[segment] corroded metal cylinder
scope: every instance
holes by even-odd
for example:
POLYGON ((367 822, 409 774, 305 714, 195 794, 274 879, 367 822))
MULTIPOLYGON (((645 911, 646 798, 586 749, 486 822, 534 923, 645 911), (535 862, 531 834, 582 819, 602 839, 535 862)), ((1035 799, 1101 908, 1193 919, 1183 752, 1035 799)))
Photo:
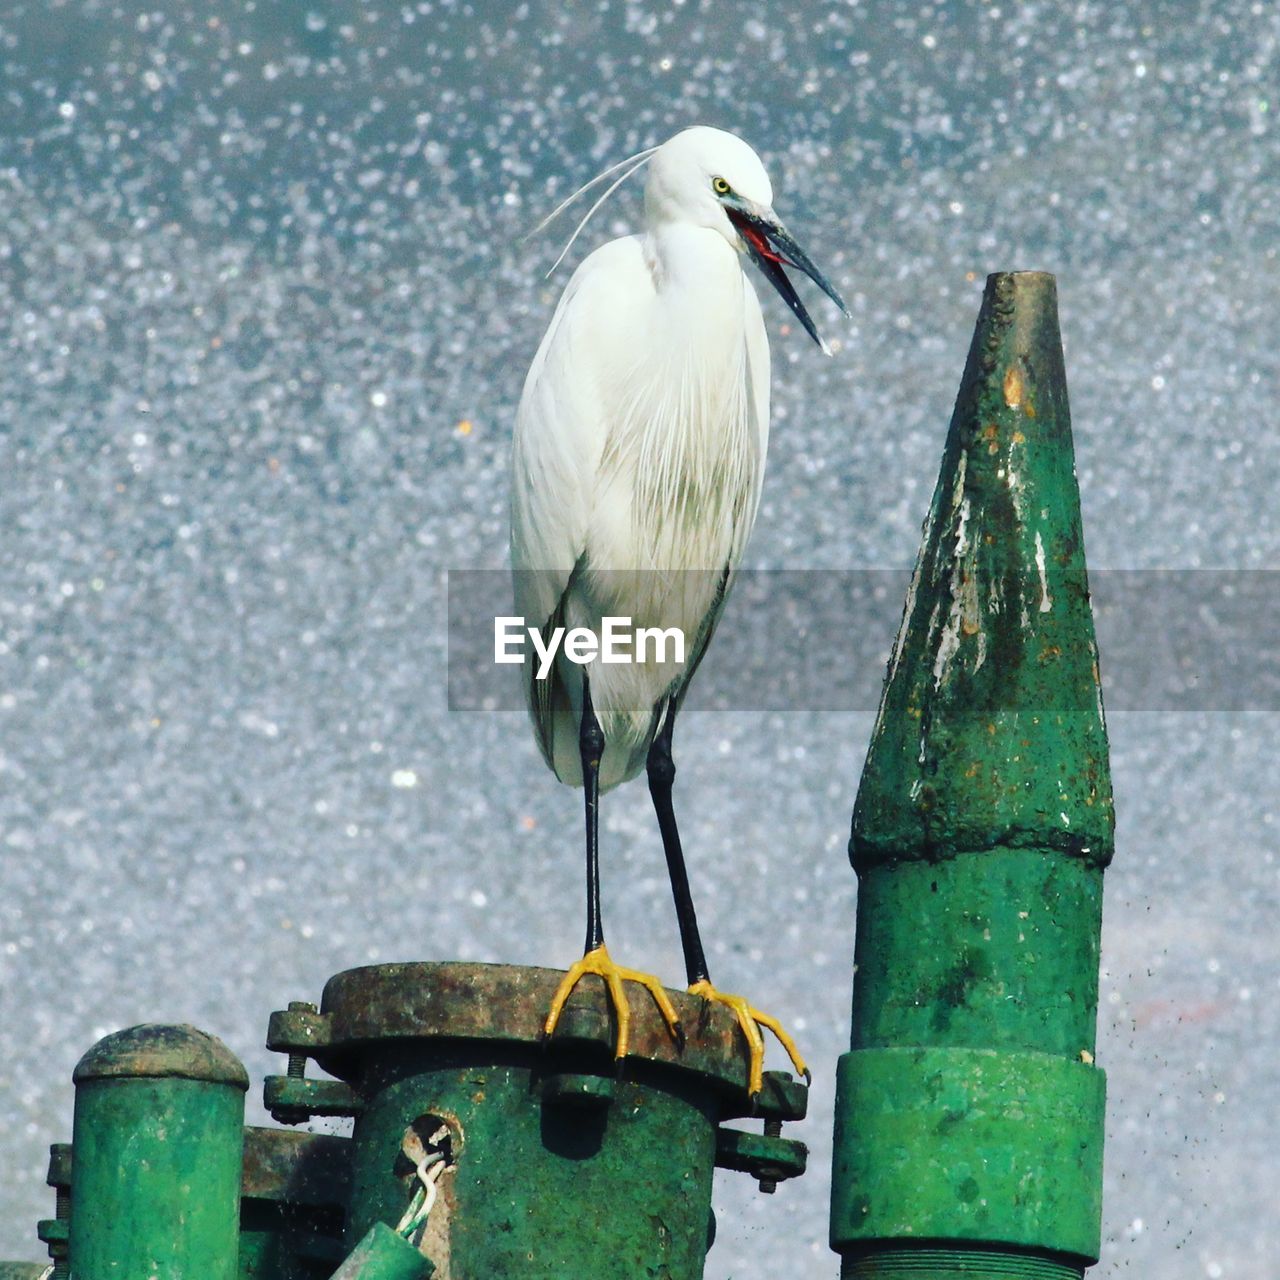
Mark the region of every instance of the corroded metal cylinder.
MULTIPOLYGON (((721 1128, 721 1122, 753 1112, 746 1090, 746 1056, 733 1015, 679 991, 670 993, 688 1033, 684 1048, 678 1047, 645 992, 628 986, 633 1015, 631 1052, 619 1069, 612 1058, 613 1022, 599 980, 589 977, 575 990, 554 1039, 544 1044, 540 1028, 561 975, 555 971, 495 965, 421 964, 373 966, 341 973, 327 983, 319 1012, 296 1008, 274 1015, 269 1043, 294 1055, 305 1053, 345 1084, 287 1076, 267 1080, 269 1103, 293 1118, 313 1106, 346 1109, 355 1116, 347 1243, 350 1248, 376 1224, 401 1225, 421 1184, 424 1151, 437 1164, 431 1207, 413 1238, 440 1280, 479 1280, 508 1275, 534 1280, 631 1280, 639 1274, 698 1280, 710 1241, 712 1173, 716 1164, 750 1171, 769 1185, 804 1170, 804 1148, 779 1136, 721 1128)), ((771 1072, 753 1113, 768 1121, 800 1118, 806 1090, 789 1077, 771 1072)))
POLYGON ((217 1039, 189 1026, 144 1025, 107 1036, 85 1054, 75 1069, 74 1170, 70 1233, 71 1275, 83 1280, 236 1280, 245 1092, 249 1082, 241 1062, 217 1039))

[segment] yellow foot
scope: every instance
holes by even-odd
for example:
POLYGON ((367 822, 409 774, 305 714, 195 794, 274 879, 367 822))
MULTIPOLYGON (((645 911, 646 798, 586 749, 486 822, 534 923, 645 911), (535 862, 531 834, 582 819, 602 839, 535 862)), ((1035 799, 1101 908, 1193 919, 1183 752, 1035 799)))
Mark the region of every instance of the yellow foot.
POLYGON ((763 1087, 764 1040, 760 1028, 764 1027, 772 1031, 788 1054, 798 1073, 808 1080, 810 1073, 793 1040, 776 1019, 751 1007, 747 1000, 740 996, 720 992, 706 978, 688 987, 689 993, 727 1006, 735 1015, 748 1044, 749 1064, 749 1094, 754 1097, 763 1087))
POLYGON ((676 1042, 683 1044, 683 1033, 678 1016, 661 982, 654 975, 616 966, 603 944, 587 953, 569 969, 556 991, 545 1023, 544 1032, 547 1037, 553 1033, 568 997, 583 976, 593 973, 604 981, 618 1021, 615 1058, 622 1059, 628 1051, 631 1014, 623 986, 624 981, 638 982, 650 992, 676 1042))

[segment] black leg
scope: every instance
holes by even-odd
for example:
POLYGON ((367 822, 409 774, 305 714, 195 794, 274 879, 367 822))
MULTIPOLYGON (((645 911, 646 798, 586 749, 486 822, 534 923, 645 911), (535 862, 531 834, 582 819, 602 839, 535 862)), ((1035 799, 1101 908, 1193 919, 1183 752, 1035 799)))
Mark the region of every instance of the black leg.
POLYGON ((647 759, 647 772, 650 790, 662 837, 673 893, 689 985, 709 979, 708 969, 700 937, 672 801, 672 791, 676 771, 672 754, 672 738, 676 705, 669 699, 664 712, 661 725, 651 744, 647 759))
POLYGON ((589 683, 584 672, 579 740, 584 792, 587 857, 587 934, 583 957, 570 968, 557 988, 542 1029, 545 1037, 553 1036, 570 994, 584 975, 591 974, 602 980, 618 1021, 614 1056, 619 1062, 627 1056, 631 1017, 623 982, 632 981, 646 987, 678 1045, 683 1046, 683 1035, 678 1015, 667 993, 655 976, 616 965, 605 948, 602 928, 598 846, 599 769, 606 744, 605 737, 593 708, 589 683))
POLYGON ((599 875, 598 840, 598 815, 599 803, 598 772, 605 745, 604 736, 593 709, 588 680, 584 672, 579 744, 582 767, 585 804, 587 878, 587 930, 585 952, 590 952, 603 945, 599 875))

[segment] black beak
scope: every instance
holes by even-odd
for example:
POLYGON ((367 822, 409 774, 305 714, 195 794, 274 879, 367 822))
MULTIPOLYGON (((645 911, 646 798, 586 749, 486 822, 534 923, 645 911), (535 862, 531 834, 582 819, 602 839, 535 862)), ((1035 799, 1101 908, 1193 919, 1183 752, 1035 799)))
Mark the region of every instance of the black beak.
POLYGON ((848 308, 835 288, 820 271, 771 210, 731 197, 722 201, 728 216, 740 234, 753 261, 781 295, 808 333, 826 354, 830 352, 784 270, 784 266, 791 266, 807 275, 848 316, 848 308))

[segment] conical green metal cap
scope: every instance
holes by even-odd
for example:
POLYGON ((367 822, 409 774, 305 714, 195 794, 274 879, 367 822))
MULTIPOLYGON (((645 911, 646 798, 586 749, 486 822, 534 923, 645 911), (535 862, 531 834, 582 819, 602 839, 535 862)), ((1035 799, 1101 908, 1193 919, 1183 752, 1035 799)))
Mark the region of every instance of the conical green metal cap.
POLYGON ((1089 599, 1054 277, 1028 272, 990 275, 947 440, 940 473, 855 806, 850 856, 858 869, 886 860, 934 859, 1001 846, 1066 850, 1104 866, 1114 850, 1112 797, 1094 629, 1089 599))

